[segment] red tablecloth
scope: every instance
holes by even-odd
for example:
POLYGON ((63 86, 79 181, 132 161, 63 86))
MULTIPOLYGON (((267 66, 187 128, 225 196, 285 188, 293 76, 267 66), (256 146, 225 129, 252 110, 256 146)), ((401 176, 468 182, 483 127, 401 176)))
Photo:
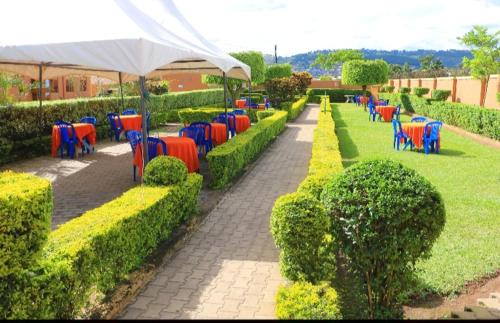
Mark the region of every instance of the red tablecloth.
MULTIPOLYGON (((168 154, 168 156, 176 157, 184 162, 190 173, 197 171, 199 167, 198 151, 194 140, 190 138, 168 137, 160 137, 160 139, 166 143, 168 154)), ((137 146, 134 158, 134 165, 138 166, 139 171, 139 175, 142 176, 142 142, 137 146)), ((160 145, 158 145, 157 151, 159 155, 163 153, 160 145)))
MULTIPOLYGON (((227 141, 226 126, 225 124, 219 123, 211 123, 211 135, 212 143, 215 145, 219 145, 224 143, 227 141)), ((208 130, 206 133, 206 139, 208 139, 209 133, 208 135, 208 130)))
POLYGON ((265 104, 258 104, 258 109, 262 109, 261 110, 265 109, 265 104))
POLYGON ((235 101, 236 107, 240 108, 244 108, 246 104, 246 100, 237 100, 235 101))
POLYGON ((368 102, 369 98, 367 97, 360 97, 359 99, 361 104, 365 105, 369 103, 368 102))
POLYGON ((389 122, 392 120, 392 116, 396 109, 396 107, 392 106, 376 106, 376 111, 381 114, 382 117, 385 122, 389 122))
MULTIPOLYGON (((76 132, 76 136, 78 140, 78 145, 80 148, 84 137, 87 137, 91 145, 96 145, 96 132, 95 128, 92 124, 86 123, 73 123, 76 132)), ((60 133, 58 126, 53 126, 52 133, 52 142, 51 153, 53 157, 56 157, 61 142, 60 133)), ((72 134, 72 130, 73 129, 69 128, 69 133, 71 137, 72 134)))
MULTIPOLYGON (((410 123, 412 122, 408 123, 404 123, 402 124, 402 128, 403 132, 407 134, 412 140, 413 143, 416 148, 422 148, 423 144, 423 139, 425 124, 427 123, 421 122, 416 122, 410 123)), ((438 141, 440 141, 440 135, 439 133, 438 141)))
MULTIPOLYGON (((238 134, 245 131, 251 126, 250 119, 247 115, 236 115, 236 133, 238 133, 238 134)), ((231 126, 234 126, 232 117, 231 119, 230 117, 231 126)))
MULTIPOLYGON (((127 131, 132 130, 141 131, 142 129, 142 116, 140 115, 120 115, 120 119, 122 124, 123 130, 123 131, 127 131)), ((116 117, 115 120, 116 124, 118 127, 118 122, 116 117)))

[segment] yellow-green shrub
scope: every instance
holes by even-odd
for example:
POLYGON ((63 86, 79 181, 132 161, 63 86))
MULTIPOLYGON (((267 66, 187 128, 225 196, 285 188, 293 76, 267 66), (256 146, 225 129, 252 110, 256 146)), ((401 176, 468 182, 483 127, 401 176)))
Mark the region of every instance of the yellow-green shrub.
POLYGON ((38 263, 30 268, 0 280, 0 319, 35 319, 74 318, 89 301, 89 296, 95 291, 99 296, 110 291, 133 270, 139 267, 161 242, 171 237, 173 230, 194 212, 203 178, 197 174, 190 174, 187 180, 178 185, 163 187, 154 187, 142 186, 131 189, 120 197, 106 204, 64 224, 50 234, 48 242, 43 251, 43 255, 38 263))
MULTIPOLYGON (((216 117, 221 113, 225 112, 224 108, 197 108, 199 109, 192 108, 183 109, 178 111, 179 118, 182 124, 189 124, 193 122, 212 122, 212 119, 216 117)), ((232 109, 228 109, 227 112, 232 112, 232 109)))
POLYGON ((257 116, 257 120, 260 121, 270 116, 275 115, 273 114, 277 111, 275 109, 271 108, 266 110, 261 111, 257 111, 256 116, 257 116))
POLYGON ((288 121, 293 120, 298 117, 303 110, 307 103, 307 96, 303 96, 302 98, 292 104, 288 112, 288 121))
POLYGON ((144 184, 151 186, 160 186, 175 185, 181 183, 187 179, 188 174, 188 170, 184 162, 178 158, 170 156, 157 156, 148 163, 144 171, 144 184))
POLYGON ((326 283, 315 285, 305 282, 295 283, 287 287, 280 287, 276 298, 276 315, 278 319, 291 320, 337 320, 342 319, 339 307, 339 301, 337 292, 326 283))
POLYGON ((0 173, 0 278, 19 271, 31 265, 39 255, 50 231, 52 211, 53 206, 51 185, 49 181, 32 175, 7 171, 0 173))
POLYGON ((260 154, 271 141, 275 137, 282 132, 286 125, 287 113, 284 111, 278 111, 273 115, 264 119, 225 143, 216 147, 207 154, 208 165, 212 178, 211 186, 215 188, 221 188, 228 184, 247 164, 260 154))

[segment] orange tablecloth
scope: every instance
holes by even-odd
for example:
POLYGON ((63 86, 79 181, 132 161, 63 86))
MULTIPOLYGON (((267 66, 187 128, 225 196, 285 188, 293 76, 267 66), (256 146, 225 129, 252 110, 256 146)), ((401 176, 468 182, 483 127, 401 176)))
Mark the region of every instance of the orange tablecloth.
MULTIPOLYGON (((84 137, 87 137, 91 145, 95 145, 96 141, 96 132, 95 128, 92 124, 86 123, 73 123, 76 132, 76 136, 78 140, 78 145, 80 148, 84 137)), ((59 128, 57 126, 53 126, 52 133, 52 142, 51 153, 53 157, 56 157, 61 141, 59 128)), ((69 128, 69 133, 71 137, 72 134, 72 130, 73 129, 69 128)))
POLYGON ((368 102, 369 98, 367 97, 360 97, 359 99, 361 104, 365 104, 364 105, 368 104, 368 102))
MULTIPOLYGON (((236 115, 236 133, 238 133, 238 134, 247 130, 250 126, 250 118, 246 115, 236 115)), ((234 126, 232 117, 231 119, 230 117, 231 126, 234 126)))
POLYGON ((382 117, 385 122, 389 122, 392 120, 392 116, 396 109, 396 107, 392 106, 376 106, 376 111, 381 114, 382 117))
MULTIPOLYGON (((142 129, 142 116, 140 115, 120 115, 120 119, 123 127, 123 131, 127 131, 132 130, 141 131, 142 129)), ((116 124, 118 127, 117 119, 116 117, 115 120, 116 124)))
POLYGON ((261 110, 265 109, 265 104, 258 104, 258 109, 263 109, 261 110))
MULTIPOLYGON (((410 123, 412 122, 408 123, 403 123, 402 126, 402 130, 412 139, 413 143, 416 148, 422 148, 423 144, 423 139, 425 124, 427 123, 421 122, 416 122, 410 123)), ((439 133, 438 142, 440 141, 440 135, 439 133)))
MULTIPOLYGON (((168 156, 176 157, 184 162, 190 173, 197 171, 199 167, 198 151, 194 140, 190 138, 170 137, 160 137, 160 139, 166 143, 168 154, 168 156)), ((142 142, 137 146, 134 158, 134 165, 138 166, 139 171, 139 175, 142 176, 142 142)), ((158 154, 163 154, 160 144, 157 149, 158 154)))
POLYGON ((246 104, 246 100, 236 100, 235 102, 237 107, 240 108, 244 108, 246 104))
MULTIPOLYGON (((224 143, 227 141, 226 126, 225 124, 221 123, 211 123, 211 135, 212 143, 215 145, 219 145, 224 143)), ((208 130, 206 133, 206 139, 208 139, 209 133, 208 135, 208 130)))

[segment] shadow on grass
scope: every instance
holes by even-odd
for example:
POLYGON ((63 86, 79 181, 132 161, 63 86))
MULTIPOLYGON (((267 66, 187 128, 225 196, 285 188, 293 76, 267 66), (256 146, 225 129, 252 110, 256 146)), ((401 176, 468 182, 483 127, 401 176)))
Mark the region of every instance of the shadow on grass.
POLYGON ((346 123, 343 119, 341 109, 339 109, 338 105, 334 104, 332 105, 333 113, 332 113, 335 124, 335 131, 337 135, 339 142, 339 146, 342 158, 344 168, 350 167, 357 162, 355 158, 359 156, 359 153, 356 145, 349 134, 349 130, 346 123))
POLYGON ((464 156, 465 154, 465 152, 451 149, 441 149, 439 153, 439 154, 447 156, 461 156, 471 158, 473 158, 473 156, 464 156))

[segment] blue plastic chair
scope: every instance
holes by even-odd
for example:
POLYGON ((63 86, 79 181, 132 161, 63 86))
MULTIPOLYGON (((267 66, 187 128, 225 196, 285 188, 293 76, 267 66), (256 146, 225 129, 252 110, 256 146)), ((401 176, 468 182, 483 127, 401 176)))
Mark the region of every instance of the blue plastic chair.
POLYGON ((67 147, 67 152, 69 157, 73 159, 75 156, 75 148, 78 143, 78 140, 76 136, 76 132, 73 125, 71 123, 62 121, 57 121, 56 124, 58 126, 60 133, 60 147, 59 147, 61 158, 65 157, 64 156, 64 148, 67 147), (73 130, 72 131, 71 136, 69 133, 69 129, 73 130))
POLYGON ((398 150, 399 152, 401 137, 404 141, 404 145, 405 143, 403 150, 406 150, 407 146, 410 145, 410 149, 413 150, 413 143, 411 139, 407 134, 403 132, 401 124, 399 120, 393 118, 392 122, 394 133, 393 144, 393 148, 398 150))
POLYGON ((427 122, 427 118, 423 117, 413 117, 411 120, 411 122, 418 122, 416 123, 423 122, 427 122))
POLYGON ((247 113, 243 110, 239 109, 234 109, 232 113, 236 115, 244 115, 247 113))
POLYGON ((149 137, 147 138, 148 152, 148 157, 149 161, 158 156, 157 149, 158 145, 161 145, 163 153, 162 155, 168 155, 167 147, 165 142, 162 140, 158 138, 153 137, 149 137))
POLYGON ((369 105, 371 103, 373 106, 375 104, 373 96, 370 96, 368 102, 369 105))
MULTIPOLYGON (((231 113, 227 113, 228 117, 229 132, 231 133, 231 137, 234 137, 236 134, 236 118, 235 114, 231 113), (230 121, 233 120, 232 122, 230 121)), ((225 113, 221 113, 218 117, 213 119, 213 122, 217 122, 226 124, 225 113)))
POLYGON ((202 143, 205 148, 205 154, 212 150, 212 146, 213 148, 212 135, 212 127, 210 123, 206 122, 194 122, 190 124, 190 127, 193 127, 202 129, 204 135, 202 137, 202 143), (208 133, 209 134, 208 139, 206 137, 206 133, 208 133))
MULTIPOLYGON (((198 127, 194 127, 188 126, 190 127, 185 127, 179 130, 179 137, 185 137, 190 138, 194 140, 196 145, 199 149, 200 147, 204 147, 205 139, 205 134, 204 129, 198 127)), ((198 155, 202 155, 200 151, 198 155)))
POLYGON ((378 100, 378 102, 377 102, 379 106, 386 106, 389 104, 384 100, 378 100))
POLYGON ((355 95, 354 98, 354 102, 356 105, 357 106, 361 105, 360 104, 359 95, 355 95))
MULTIPOLYGON (((127 132, 126 136, 131 146, 132 150, 132 157, 134 161, 137 145, 139 145, 142 141, 142 133, 134 130, 131 130, 127 132)), ((133 165, 133 180, 136 181, 136 165, 133 165)))
POLYGON ((131 108, 128 108, 122 112, 122 115, 137 115, 137 113, 135 109, 131 108))
POLYGON ((93 125, 96 126, 97 121, 95 117, 89 116, 85 116, 80 119, 80 123, 88 123, 93 125))
POLYGON ((113 134, 115 137, 116 141, 120 141, 120 135, 122 131, 123 128, 119 114, 115 113, 108 113, 107 115, 107 119, 110 125, 110 138, 112 141, 113 134), (115 117, 117 118, 118 122, 118 127, 116 124, 115 117))
POLYGON ((396 109, 393 114, 393 118, 397 119, 399 122, 400 118, 400 111, 401 107, 402 106, 398 105, 397 104, 396 109))
POLYGON ((369 119, 367 120, 375 122, 375 120, 378 114, 378 119, 380 119, 381 115, 377 112, 374 105, 369 103, 368 105, 369 111, 369 119))
POLYGON ((426 124, 424 128, 423 142, 424 150, 425 154, 429 154, 429 152, 434 152, 439 153, 440 149, 439 137, 439 133, 442 126, 442 122, 437 121, 433 121, 426 124))

